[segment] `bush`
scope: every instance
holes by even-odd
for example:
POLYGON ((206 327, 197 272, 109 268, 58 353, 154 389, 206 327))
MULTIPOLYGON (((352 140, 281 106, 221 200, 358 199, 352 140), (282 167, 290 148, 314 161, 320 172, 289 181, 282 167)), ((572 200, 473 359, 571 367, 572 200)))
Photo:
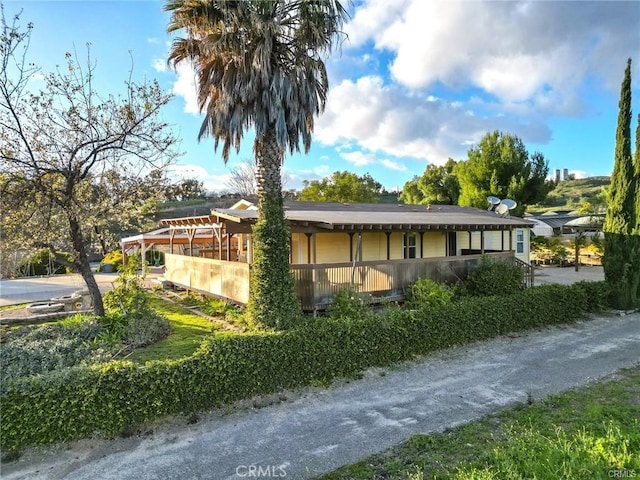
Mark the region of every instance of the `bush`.
POLYGON ((139 347, 153 343, 167 336, 171 329, 170 324, 167 319, 158 315, 151 307, 148 295, 144 289, 141 281, 136 272, 139 265, 139 260, 131 256, 126 265, 121 268, 121 272, 116 281, 116 287, 104 295, 103 300, 107 314, 99 320, 105 336, 111 338, 112 343, 121 342, 130 347, 139 347))
POLYGON ((108 253, 102 259, 98 268, 99 271, 102 271, 104 264, 109 264, 113 265, 113 270, 118 271, 122 267, 123 263, 123 255, 121 250, 115 250, 108 253))
POLYGON ((3 381, 20 377, 40 374, 80 364, 85 361, 94 361, 101 353, 99 344, 95 342, 99 334, 99 325, 94 319, 85 319, 73 325, 58 324, 36 327, 22 327, 11 331, 0 349, 0 369, 2 373, 3 381))
POLYGON ((99 431, 106 435, 113 435, 167 414, 193 412, 261 394, 317 383, 325 384, 337 377, 349 376, 371 366, 384 366, 441 349, 525 329, 574 321, 586 312, 603 306, 607 292, 604 282, 535 287, 509 296, 469 297, 447 305, 439 305, 417 311, 391 309, 386 313, 343 320, 325 317, 305 326, 287 331, 218 336, 205 341, 193 356, 179 360, 150 362, 141 367, 129 362, 111 362, 102 366, 76 367, 45 375, 3 382, 0 416, 3 431, 1 447, 10 451, 29 444, 43 444, 89 436, 99 431))
POLYGON ((454 290, 445 284, 438 283, 430 279, 418 279, 411 287, 408 292, 407 305, 411 308, 431 307, 449 304, 454 296, 454 290))
MULTIPOLYGON (((18 274, 23 276, 46 275, 70 273, 72 270, 68 267, 56 262, 55 257, 50 250, 45 248, 37 251, 32 255, 22 261, 18 267, 18 274)), ((58 255, 62 257, 69 262, 73 262, 73 254, 66 252, 58 252, 58 255)))
POLYGON ((516 264, 483 256, 482 260, 473 270, 465 282, 465 286, 469 294, 477 296, 496 295, 507 295, 515 293, 523 289, 523 272, 516 264))
POLYGON ((349 286, 332 297, 332 301, 327 310, 330 318, 337 319, 360 319, 370 316, 372 312, 370 306, 370 295, 357 292, 353 286, 349 286))

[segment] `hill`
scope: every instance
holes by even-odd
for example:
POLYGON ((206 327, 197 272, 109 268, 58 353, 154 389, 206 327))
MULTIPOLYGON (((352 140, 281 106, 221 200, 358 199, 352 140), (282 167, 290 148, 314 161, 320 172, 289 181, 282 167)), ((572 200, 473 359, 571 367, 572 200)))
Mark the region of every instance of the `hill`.
POLYGON ((610 183, 610 177, 606 176, 598 176, 579 179, 562 181, 557 184, 544 201, 537 205, 530 206, 526 211, 530 213, 560 210, 573 210, 583 201, 594 203, 597 196, 601 193, 603 188, 608 187, 610 183))

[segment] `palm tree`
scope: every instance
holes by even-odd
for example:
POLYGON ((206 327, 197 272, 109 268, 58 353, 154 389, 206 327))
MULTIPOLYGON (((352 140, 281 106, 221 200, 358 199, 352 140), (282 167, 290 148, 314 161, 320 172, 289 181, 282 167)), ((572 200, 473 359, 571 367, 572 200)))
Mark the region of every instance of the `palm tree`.
POLYGON ((289 231, 284 215, 280 169, 287 149, 291 152, 299 151, 300 137, 306 154, 310 147, 315 116, 324 110, 328 88, 327 72, 321 56, 330 53, 341 34, 341 27, 348 14, 338 0, 170 0, 165 7, 171 14, 168 32, 182 31, 185 36, 174 40, 169 56, 169 63, 174 67, 185 60, 191 62, 196 73, 199 108, 205 115, 198 138, 213 136, 216 149, 222 140, 222 160, 227 161, 231 145, 238 151, 245 129, 253 127, 255 134, 256 178, 258 198, 258 218, 253 230, 254 259, 252 264, 248 313, 253 320, 264 326, 285 329, 300 310, 289 265, 289 231))

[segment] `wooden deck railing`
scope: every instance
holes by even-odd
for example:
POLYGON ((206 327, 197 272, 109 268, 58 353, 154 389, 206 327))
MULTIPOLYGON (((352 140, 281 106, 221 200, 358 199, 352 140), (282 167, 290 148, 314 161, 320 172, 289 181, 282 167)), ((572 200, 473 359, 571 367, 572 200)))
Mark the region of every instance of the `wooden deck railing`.
MULTIPOLYGON (((325 308, 333 296, 348 286, 353 285, 357 291, 370 294, 377 298, 401 298, 407 288, 419 278, 428 278, 441 282, 454 282, 466 277, 476 264, 480 262, 482 255, 465 255, 467 256, 415 259, 366 261, 353 263, 311 264, 295 264, 290 267, 295 280, 297 293, 304 310, 309 311, 325 308)), ((168 281, 186 288, 228 299, 238 304, 246 304, 249 297, 249 265, 245 263, 224 261, 214 259, 167 254, 165 258, 166 272, 164 276, 168 281)), ((516 260, 512 252, 486 253, 490 257, 514 260, 530 267, 525 263, 516 260)), ((531 273, 531 281, 527 284, 532 284, 532 268, 531 273)))
POLYGON ((240 262, 226 261, 208 258, 187 256, 172 254, 165 254, 165 279, 179 286, 206 294, 211 294, 241 304, 246 304, 249 298, 249 264, 240 262))
MULTIPOLYGON (((417 259, 366 261, 356 263, 355 268, 352 263, 321 264, 300 264, 291 266, 296 285, 298 296, 301 300, 303 309, 307 311, 321 309, 327 306, 332 296, 351 284, 360 292, 370 293, 375 297, 385 297, 396 298, 404 294, 405 290, 419 278, 429 278, 439 282, 455 282, 466 277, 476 264, 480 262, 482 255, 470 255, 455 257, 444 257, 417 259)), ((512 252, 489 253, 489 257, 510 259, 514 258, 512 252)))

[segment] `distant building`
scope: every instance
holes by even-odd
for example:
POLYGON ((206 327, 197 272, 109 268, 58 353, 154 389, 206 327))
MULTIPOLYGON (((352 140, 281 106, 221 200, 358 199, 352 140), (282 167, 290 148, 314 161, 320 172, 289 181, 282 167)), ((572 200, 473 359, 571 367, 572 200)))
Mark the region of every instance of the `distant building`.
POLYGON ((566 168, 562 169, 555 169, 554 172, 554 179, 556 183, 558 183, 562 181, 566 181, 570 179, 569 174, 569 170, 566 168))

